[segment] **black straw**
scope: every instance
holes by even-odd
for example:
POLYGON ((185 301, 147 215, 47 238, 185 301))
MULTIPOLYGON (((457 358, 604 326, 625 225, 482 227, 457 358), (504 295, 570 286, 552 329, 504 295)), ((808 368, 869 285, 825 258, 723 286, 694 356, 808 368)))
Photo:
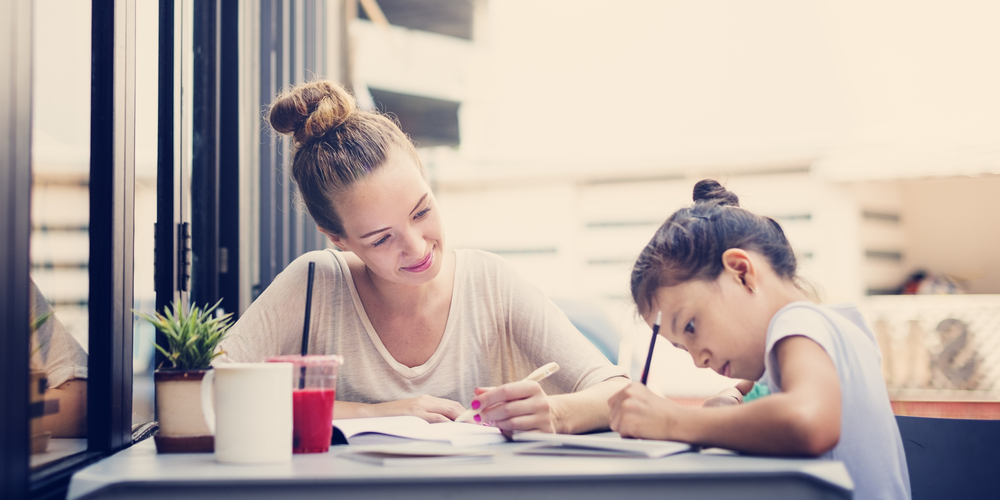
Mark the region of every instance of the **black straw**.
MULTIPOLYGON (((309 262, 308 269, 307 292, 305 306, 305 313, 301 349, 301 355, 305 357, 308 353, 308 347, 310 326, 311 314, 311 304, 315 271, 315 262, 309 262)), ((304 364, 300 370, 299 389, 304 389, 306 368, 304 364)))
POLYGON ((641 384, 646 385, 651 364, 652 357, 656 340, 661 322, 661 312, 658 311, 652 330, 652 335, 646 360, 644 369, 641 376, 641 384))

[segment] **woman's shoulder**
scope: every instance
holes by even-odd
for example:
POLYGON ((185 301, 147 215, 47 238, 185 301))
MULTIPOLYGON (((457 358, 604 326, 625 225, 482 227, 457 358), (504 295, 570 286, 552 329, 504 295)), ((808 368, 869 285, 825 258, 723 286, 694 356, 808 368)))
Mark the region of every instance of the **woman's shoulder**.
POLYGON ((499 255, 487 251, 476 249, 455 249, 457 276, 474 281, 481 281, 486 279, 492 282, 499 282, 517 280, 518 275, 515 269, 509 262, 499 255))
POLYGON ((316 267, 316 278, 321 280, 336 279, 341 277, 345 274, 343 268, 346 261, 336 255, 334 250, 326 249, 307 252, 301 255, 288 264, 285 268, 274 280, 293 280, 297 282, 308 275, 309 263, 315 263, 316 267))
POLYGON ((513 270, 511 264, 504 258, 496 254, 484 250, 476 249, 458 249, 454 251, 459 265, 470 268, 508 272, 513 270))

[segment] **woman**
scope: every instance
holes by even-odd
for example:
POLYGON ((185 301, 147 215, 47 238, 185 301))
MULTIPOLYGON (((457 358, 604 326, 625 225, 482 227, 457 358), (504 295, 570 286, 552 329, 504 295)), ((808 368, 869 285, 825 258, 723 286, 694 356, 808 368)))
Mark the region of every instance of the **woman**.
POLYGON ((353 97, 337 83, 320 81, 304 84, 279 97, 270 109, 270 122, 278 132, 294 136, 293 175, 307 210, 337 249, 306 253, 288 266, 246 312, 223 347, 229 361, 259 361, 270 355, 298 353, 300 347, 308 262, 316 262, 309 353, 338 353, 346 358, 338 376, 337 418, 397 415, 415 415, 431 422, 454 420, 466 407, 485 408, 479 417, 506 432, 520 430, 574 433, 608 427, 608 398, 627 384, 623 371, 612 365, 576 330, 561 311, 537 289, 518 277, 501 258, 476 250, 447 251, 439 210, 412 143, 393 122, 380 114, 357 109, 353 97), (559 363, 561 370, 541 383, 520 380, 537 367, 553 360, 559 363))

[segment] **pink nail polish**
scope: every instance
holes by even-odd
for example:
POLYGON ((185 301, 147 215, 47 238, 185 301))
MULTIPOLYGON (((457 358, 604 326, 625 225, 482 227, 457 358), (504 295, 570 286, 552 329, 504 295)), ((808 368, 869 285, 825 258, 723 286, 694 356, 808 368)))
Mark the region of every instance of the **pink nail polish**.
POLYGON ((480 415, 477 414, 473 417, 476 422, 480 422, 481 420, 481 419, 480 415))
POLYGON ((473 400, 471 404, 471 408, 474 409, 479 409, 480 407, 480 402, 477 400, 473 400))

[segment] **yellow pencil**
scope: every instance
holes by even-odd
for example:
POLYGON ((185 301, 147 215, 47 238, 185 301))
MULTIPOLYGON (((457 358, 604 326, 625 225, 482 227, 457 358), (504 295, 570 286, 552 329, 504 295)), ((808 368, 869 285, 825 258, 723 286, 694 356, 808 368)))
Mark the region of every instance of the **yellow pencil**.
MULTIPOLYGON (((522 380, 528 380, 538 382, 553 374, 559 370, 559 365, 555 362, 551 362, 537 369, 522 380)), ((455 419, 455 422, 471 421, 475 415, 478 415, 483 408, 479 409, 468 409, 455 419)))

